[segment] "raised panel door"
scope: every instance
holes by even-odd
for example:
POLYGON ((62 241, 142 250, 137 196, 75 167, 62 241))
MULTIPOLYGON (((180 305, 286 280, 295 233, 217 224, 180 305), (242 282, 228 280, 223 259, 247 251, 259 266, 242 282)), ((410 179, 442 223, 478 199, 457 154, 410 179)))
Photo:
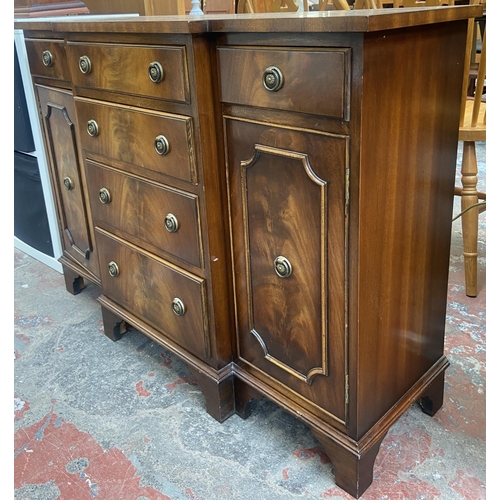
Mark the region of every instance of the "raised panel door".
POLYGON ((50 162, 53 181, 53 187, 56 193, 59 215, 59 220, 63 241, 64 253, 74 259, 96 276, 99 276, 97 259, 93 250, 93 243, 91 233, 91 224, 86 204, 85 189, 85 184, 78 151, 75 111, 73 97, 69 91, 50 88, 36 85, 36 90, 41 110, 42 122, 50 162))
POLYGON ((307 400, 320 407, 341 423, 346 421, 346 329, 345 320, 346 298, 345 282, 346 186, 348 137, 271 126, 227 118, 226 123, 226 136, 234 261, 234 271, 238 324, 238 355, 241 363, 257 374, 262 373, 287 386, 307 400))

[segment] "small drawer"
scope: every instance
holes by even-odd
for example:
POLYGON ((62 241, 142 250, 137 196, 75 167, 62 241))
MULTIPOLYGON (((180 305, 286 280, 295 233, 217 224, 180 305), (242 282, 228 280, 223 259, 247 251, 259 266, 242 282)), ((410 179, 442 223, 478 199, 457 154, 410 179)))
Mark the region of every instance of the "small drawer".
POLYGON ((135 165, 139 167, 196 184, 196 174, 192 126, 192 119, 184 116, 150 112, 123 106, 102 104, 81 100, 76 100, 77 117, 83 149, 106 157, 135 165))
POLYGON ((187 102, 189 98, 186 58, 184 46, 144 46, 117 44, 96 44, 72 42, 68 42, 68 62, 75 86, 81 86, 169 100, 180 102, 187 102))
POLYGON ((63 40, 52 40, 46 39, 42 40, 30 39, 26 39, 25 43, 30 67, 31 75, 62 80, 70 80, 70 74, 67 66, 65 46, 63 40))
POLYGON ((99 261, 102 274, 102 289, 104 295, 160 331, 163 335, 202 358, 209 357, 210 349, 207 321, 205 321, 207 302, 205 281, 193 275, 185 273, 165 261, 103 231, 96 229, 96 239, 99 250, 99 261))
POLYGON ((129 239, 140 246, 146 246, 155 253, 165 258, 174 256, 197 267, 202 267, 202 247, 198 196, 157 184, 99 165, 87 159, 86 169, 91 210, 93 215, 94 224, 112 231, 116 229, 122 237, 129 239))
POLYGON ((348 120, 349 86, 349 49, 271 49, 248 47, 239 47, 235 48, 219 47, 218 52, 220 72, 221 98, 223 102, 335 117, 348 120))

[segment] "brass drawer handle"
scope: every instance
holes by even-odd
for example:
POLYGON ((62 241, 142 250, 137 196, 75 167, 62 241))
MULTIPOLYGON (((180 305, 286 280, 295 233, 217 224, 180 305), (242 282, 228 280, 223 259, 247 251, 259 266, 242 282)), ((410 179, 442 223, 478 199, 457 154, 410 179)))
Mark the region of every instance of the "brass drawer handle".
POLYGON ((113 261, 111 261, 108 265, 108 271, 111 277, 117 277, 119 274, 119 269, 117 264, 113 261))
POLYGON ((177 232, 179 228, 179 224, 177 218, 172 213, 168 213, 164 220, 165 229, 166 228, 168 232, 172 233, 177 232))
POLYGON ((106 204, 110 203, 111 201, 111 197, 110 192, 104 187, 99 190, 99 199, 101 203, 106 204))
POLYGON ((155 138, 154 148, 157 153, 158 154, 162 156, 165 155, 169 152, 169 143, 167 139, 162 135, 160 135, 155 138))
POLYGON ((174 313, 178 316, 182 316, 185 314, 186 310, 185 306, 181 299, 175 297, 172 302, 172 309, 174 313))
POLYGON ((282 278, 286 278, 290 276, 292 273, 292 266, 288 259, 282 256, 279 256, 275 259, 274 264, 274 268, 277 275, 282 278))
POLYGON ((46 50, 42 52, 42 60, 43 64, 47 67, 51 67, 53 64, 53 57, 50 51, 46 50))
POLYGON ((164 74, 164 72, 162 66, 159 62, 155 61, 154 61, 149 65, 148 72, 149 77, 153 83, 159 83, 163 80, 164 74))
POLYGON ((84 55, 79 58, 79 67, 82 73, 87 74, 91 73, 91 66, 92 68, 91 62, 88 56, 84 55))
POLYGON ((282 88, 284 81, 283 75, 279 68, 273 66, 269 66, 271 67, 266 68, 263 75, 262 81, 265 88, 267 90, 270 92, 276 92, 282 88))
POLYGON ((88 134, 92 137, 96 137, 99 133, 99 128, 97 122, 94 120, 92 119, 87 122, 87 130, 88 134))
POLYGON ((69 191, 73 189, 74 189, 74 184, 73 180, 69 177, 65 177, 63 180, 63 183, 66 189, 69 191))

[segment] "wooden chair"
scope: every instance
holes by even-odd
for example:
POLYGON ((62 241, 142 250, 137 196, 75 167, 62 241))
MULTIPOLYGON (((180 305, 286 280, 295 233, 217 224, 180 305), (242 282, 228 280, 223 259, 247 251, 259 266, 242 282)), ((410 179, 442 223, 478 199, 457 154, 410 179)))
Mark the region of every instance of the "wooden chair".
POLYGON ((292 0, 273 0, 270 5, 270 10, 267 12, 274 12, 278 13, 283 12, 296 12, 298 9, 298 5, 292 0))
MULTIPOLYGON (((318 10, 322 11, 327 10, 329 4, 333 5, 332 6, 332 10, 351 10, 351 7, 347 1, 348 0, 319 0, 318 6, 319 6, 318 10)), ((384 4, 390 4, 394 3, 386 0, 355 0, 352 9, 373 9, 382 8, 384 4)))
POLYGON ((382 8, 382 0, 355 0, 353 7, 355 9, 371 9, 382 8))
POLYGON ((346 0, 318 0, 318 10, 320 11, 324 11, 328 10, 328 4, 332 5, 332 10, 350 10, 350 7, 346 0))
POLYGON ((404 7, 426 7, 446 5, 454 5, 454 0, 403 0, 399 3, 404 7))
MULTIPOLYGON (((455 218, 461 217, 462 221, 463 244, 466 290, 467 295, 473 297, 477 296, 478 220, 479 213, 486 209, 486 193, 477 191, 478 171, 475 145, 477 141, 486 141, 486 99, 484 95, 486 71, 486 28, 484 31, 473 97, 468 95, 471 59, 476 55, 475 20, 471 19, 469 25, 465 58, 465 64, 462 91, 462 100, 458 140, 463 142, 463 154, 461 168, 461 186, 455 187, 455 195, 461 196, 461 212, 455 218)), ((471 4, 479 2, 472 0, 471 4)))
POLYGON ((356 0, 354 4, 354 8, 378 8, 391 7, 395 8, 406 7, 425 7, 451 5, 455 5, 455 0, 356 0), (357 6, 358 3, 361 6, 357 6), (376 5, 374 7, 370 5, 376 5))
MULTIPOLYGON (((295 12, 299 10, 298 4, 295 3, 294 0, 238 0, 237 13, 250 13, 295 12)), ((307 0, 298 0, 303 6, 306 11, 308 10, 308 5, 307 0)))
MULTIPOLYGON (((395 8, 404 7, 423 7, 447 5, 454 5, 455 0, 354 0, 353 9, 378 9, 386 7, 391 7, 395 8)), ((350 8, 346 0, 319 0, 321 5, 322 1, 326 4, 328 1, 333 3, 334 7, 338 9, 348 10, 350 8)), ((319 10, 325 10, 320 8, 319 10)))

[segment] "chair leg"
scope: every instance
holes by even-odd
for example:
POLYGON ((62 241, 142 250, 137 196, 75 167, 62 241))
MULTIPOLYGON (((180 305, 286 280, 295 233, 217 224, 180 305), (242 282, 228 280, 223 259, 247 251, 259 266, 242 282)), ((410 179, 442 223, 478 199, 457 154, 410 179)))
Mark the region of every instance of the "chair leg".
MULTIPOLYGON (((477 249, 478 243, 478 208, 474 208, 469 210, 462 215, 463 250, 465 271, 466 296, 477 297, 477 263, 478 253, 477 249)), ((475 146, 475 142, 471 141, 465 141, 463 147, 462 172, 462 184, 461 209, 463 211, 472 205, 478 202, 477 181, 477 175, 478 171, 475 146)))

